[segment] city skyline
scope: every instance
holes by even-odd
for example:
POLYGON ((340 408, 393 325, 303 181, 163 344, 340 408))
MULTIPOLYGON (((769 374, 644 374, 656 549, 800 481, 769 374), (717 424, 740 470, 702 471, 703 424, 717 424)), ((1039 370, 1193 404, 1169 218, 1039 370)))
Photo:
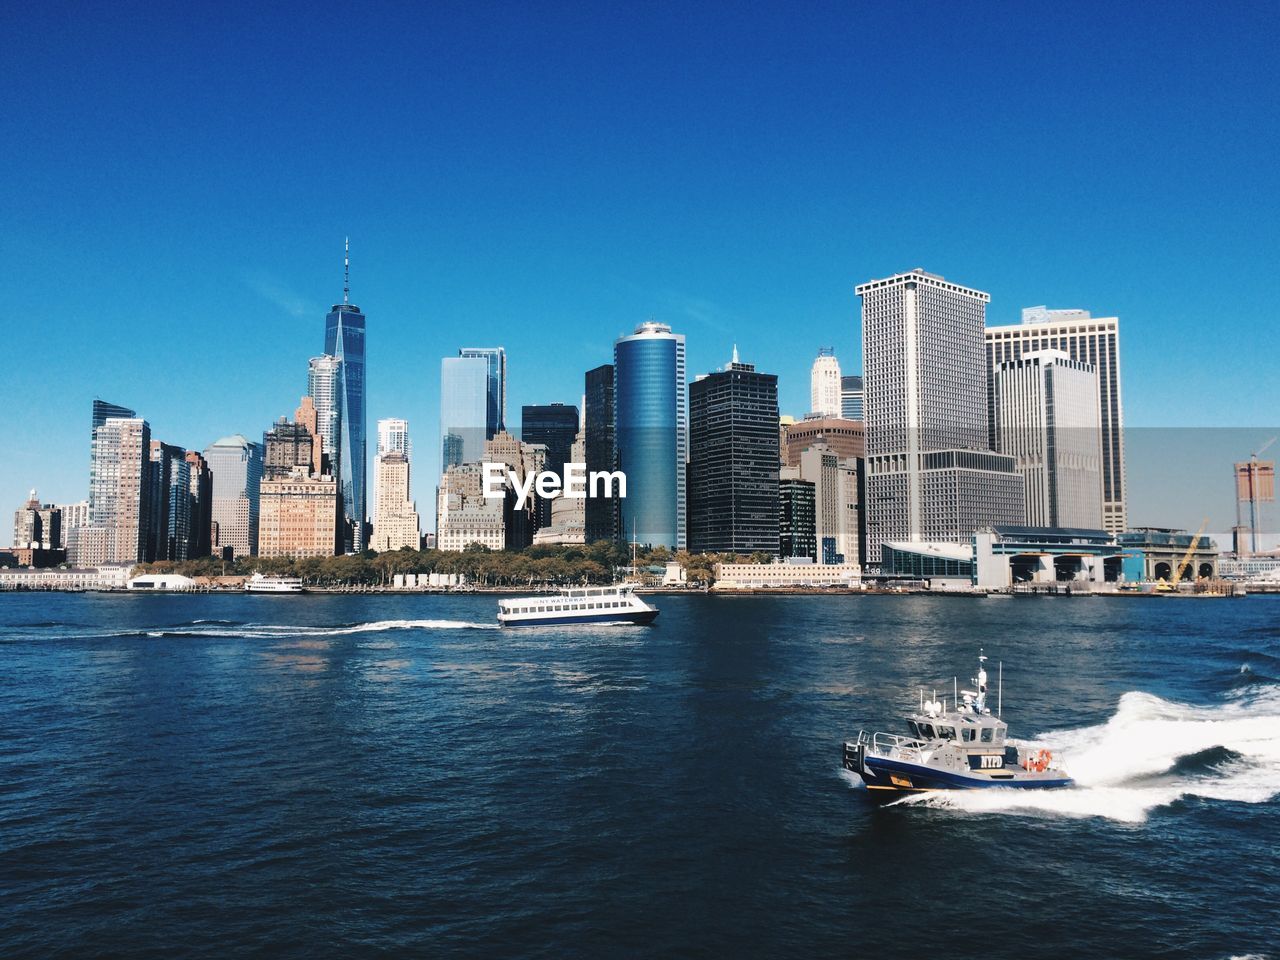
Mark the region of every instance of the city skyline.
MULTIPOLYGON (((233 12, 196 38, 164 10, 144 36, 97 11, 84 14, 83 32, 68 33, 56 8, 37 8, 10 22, 16 90, 3 122, 25 145, 6 159, 7 228, 1 238, 19 355, 69 356, 93 343, 74 376, 17 364, 11 385, 18 399, 0 417, 10 454, 0 464, 0 500, 16 505, 34 483, 55 503, 81 499, 81 411, 94 394, 144 408, 157 435, 195 450, 235 432, 252 437, 297 403, 281 372, 319 351, 315 325, 341 294, 341 239, 353 237, 352 297, 370 316, 368 415, 438 423, 438 360, 464 343, 502 342, 513 358, 509 406, 579 400, 582 371, 610 361, 608 342, 650 316, 687 333, 690 370, 711 370, 737 341, 744 355, 772 359, 784 413, 804 413, 813 350, 832 344, 844 370, 860 370, 854 284, 920 265, 991 291, 990 324, 1014 324, 1027 306, 1081 307, 1126 323, 1126 426, 1268 426, 1280 396, 1264 337, 1273 311, 1269 285, 1254 265, 1275 259, 1270 220, 1277 121, 1254 115, 1248 138, 1229 135, 1243 106, 1275 97, 1265 32, 1241 32, 1210 10, 1167 10, 1155 20, 1099 5, 1010 20, 993 10, 934 10, 907 39, 888 8, 829 9, 794 18, 712 7, 619 30, 607 17, 552 11, 409 11, 403 20, 348 10, 360 78, 314 72, 291 36, 298 22, 281 11, 233 12), (1025 71, 1029 49, 1046 62, 1107 62, 1107 72, 1025 71), (162 402, 153 383, 202 383, 211 400, 162 402), (1195 70, 1169 71, 1163 50, 1195 49, 1195 70), (898 215, 907 191, 931 213, 912 222, 898 215), (336 118, 359 151, 331 149, 336 118), (908 56, 933 66, 907 75, 890 67, 908 56), (985 56, 972 59, 963 41, 981 38, 985 56), (921 108, 932 116, 927 133, 912 117, 921 108), (510 70, 478 70, 495 57, 510 70)), ((417 476, 436 470, 424 446, 417 476)))

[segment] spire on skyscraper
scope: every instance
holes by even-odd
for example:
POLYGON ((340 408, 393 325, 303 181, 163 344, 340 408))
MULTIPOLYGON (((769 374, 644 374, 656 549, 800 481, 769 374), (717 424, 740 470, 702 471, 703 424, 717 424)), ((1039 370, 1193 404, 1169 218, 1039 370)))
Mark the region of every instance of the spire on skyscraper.
POLYGON ((343 304, 349 304, 349 236, 344 239, 344 295, 343 304))

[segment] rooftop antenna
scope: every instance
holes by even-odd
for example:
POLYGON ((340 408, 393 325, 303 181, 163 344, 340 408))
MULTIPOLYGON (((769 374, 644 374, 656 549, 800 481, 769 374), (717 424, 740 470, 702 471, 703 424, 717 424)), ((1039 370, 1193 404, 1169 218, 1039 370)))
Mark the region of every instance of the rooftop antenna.
POLYGON ((343 301, 344 305, 349 304, 349 236, 344 239, 344 287, 343 291, 344 297, 343 301))
POLYGON ((731 363, 735 365, 739 363, 739 357, 738 350, 736 342, 733 347, 732 358, 731 363))

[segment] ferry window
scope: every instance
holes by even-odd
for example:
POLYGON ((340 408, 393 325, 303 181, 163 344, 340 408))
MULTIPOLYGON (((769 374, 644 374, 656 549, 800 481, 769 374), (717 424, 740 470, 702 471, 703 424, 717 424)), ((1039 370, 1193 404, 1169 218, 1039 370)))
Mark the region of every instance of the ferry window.
POLYGON ((992 740, 993 728, 985 727, 981 731, 981 742, 991 742, 992 740))
POLYGON ((955 740, 956 738, 955 728, 948 726, 938 726, 938 738, 944 740, 955 740))
POLYGON ((908 720, 907 723, 912 737, 918 738, 922 735, 916 722, 912 720, 908 720))
POLYGON ((919 727, 921 735, 924 739, 931 740, 935 738, 935 732, 933 726, 927 723, 921 723, 919 727))

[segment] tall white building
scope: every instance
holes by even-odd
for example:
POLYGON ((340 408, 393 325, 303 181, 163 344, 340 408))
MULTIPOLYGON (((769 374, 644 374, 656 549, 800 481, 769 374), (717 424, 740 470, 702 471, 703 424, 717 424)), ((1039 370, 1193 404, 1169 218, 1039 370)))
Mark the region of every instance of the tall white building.
POLYGON ((840 417, 842 413, 842 397, 840 365, 831 348, 821 348, 811 370, 811 412, 826 417, 840 417))
POLYGON ((335 357, 325 355, 309 359, 307 395, 312 399, 316 412, 316 431, 321 441, 323 461, 321 472, 340 477, 340 439, 342 415, 342 361, 335 357))
POLYGON ((1020 358, 996 365, 991 382, 996 451, 1014 456, 1016 469, 1025 481, 1027 522, 1030 526, 1103 529, 1101 424, 1098 403, 1097 375, 1092 365, 1071 359, 1064 351, 1049 350, 1023 354, 1020 358))
POLYGON ((988 404, 983 335, 987 294, 917 269, 856 287, 861 300, 867 442, 867 564, 879 564, 883 543, 905 541, 968 543, 976 529, 993 524, 1025 523, 1023 480, 1014 470, 1013 458, 990 450, 988 435, 988 404))
POLYGON ((410 460, 404 453, 398 450, 391 450, 377 455, 375 462, 375 506, 376 510, 371 547, 380 552, 399 550, 403 548, 418 549, 421 541, 419 517, 410 494, 410 460))
POLYGON ((409 435, 407 420, 398 418, 387 418, 378 420, 377 427, 378 432, 377 449, 377 455, 392 452, 400 452, 408 459, 412 460, 412 447, 409 435))
MULTIPOLYGON (((988 379, 992 378, 997 365, 1020 357, 1025 354, 1046 350, 1063 350, 1074 360, 1092 365, 1096 369, 1102 450, 1103 528, 1110 533, 1122 533, 1127 526, 1120 354, 1118 318, 1094 318, 1085 310, 1053 310, 1038 306, 1022 310, 1022 324, 989 327, 985 331, 988 379)), ((995 418, 993 409, 989 414, 989 433, 994 444, 995 418)))

